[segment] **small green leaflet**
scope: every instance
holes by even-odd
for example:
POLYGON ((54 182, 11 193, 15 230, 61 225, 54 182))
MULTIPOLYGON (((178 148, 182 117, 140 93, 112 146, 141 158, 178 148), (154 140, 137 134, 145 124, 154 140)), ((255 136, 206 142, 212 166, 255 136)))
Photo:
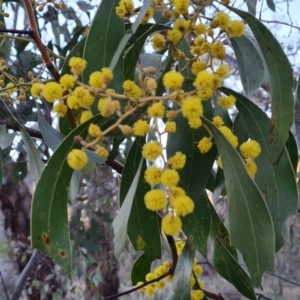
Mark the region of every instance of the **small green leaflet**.
POLYGON ((152 261, 146 253, 143 253, 135 262, 132 268, 131 273, 131 278, 132 284, 133 286, 137 284, 140 281, 144 282, 145 281, 145 277, 151 270, 151 265, 152 261))

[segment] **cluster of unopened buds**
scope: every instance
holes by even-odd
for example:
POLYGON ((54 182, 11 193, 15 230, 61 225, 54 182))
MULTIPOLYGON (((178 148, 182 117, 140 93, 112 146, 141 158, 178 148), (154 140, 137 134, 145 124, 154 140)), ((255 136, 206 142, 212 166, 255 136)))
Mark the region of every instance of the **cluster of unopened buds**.
MULTIPOLYGON (((165 17, 174 18, 174 25, 166 34, 154 33, 151 40, 154 49, 159 50, 167 47, 174 57, 185 60, 186 64, 183 68, 166 72, 161 79, 167 93, 163 95, 157 95, 158 80, 140 72, 138 83, 128 79, 123 82, 123 93, 117 93, 109 87, 113 77, 113 73, 109 68, 105 67, 90 74, 88 84, 80 82, 81 75, 87 66, 87 61, 79 57, 73 57, 68 61, 72 74, 66 74, 61 77, 59 82, 34 82, 31 87, 31 95, 38 98, 42 98, 49 102, 54 103, 53 110, 59 117, 65 117, 68 110, 72 110, 77 119, 78 124, 84 123, 93 117, 91 107, 94 103, 96 96, 100 98, 97 104, 98 111, 102 117, 116 117, 116 122, 103 131, 97 124, 91 123, 87 129, 91 140, 88 144, 83 137, 80 141, 83 149, 74 149, 68 154, 67 161, 70 167, 76 170, 84 168, 88 161, 88 157, 84 149, 89 149, 93 149, 98 156, 104 159, 108 158, 109 152, 103 144, 103 138, 117 128, 125 136, 145 137, 150 132, 155 133, 157 139, 146 142, 142 150, 142 156, 149 162, 149 166, 144 175, 146 182, 150 184, 152 188, 145 196, 144 200, 147 208, 153 211, 161 211, 165 213, 161 223, 162 230, 168 235, 175 235, 180 232, 182 224, 181 218, 193 212, 194 202, 180 186, 180 179, 178 171, 184 167, 187 159, 185 154, 179 151, 175 152, 167 159, 163 152, 162 135, 167 134, 172 134, 176 132, 176 118, 180 114, 184 117, 192 130, 202 127, 203 107, 202 103, 216 96, 218 105, 227 110, 233 107, 236 101, 235 97, 231 95, 220 96, 216 89, 221 87, 224 79, 230 76, 230 66, 222 61, 226 54, 225 48, 220 39, 224 33, 231 37, 238 37, 244 33, 245 27, 243 21, 231 20, 228 14, 221 11, 216 13, 209 26, 202 23, 198 9, 193 15, 188 12, 190 2, 185 0, 175 0, 167 2, 154 0, 152 10, 161 5, 165 17), (190 54, 193 58, 188 58, 176 46, 182 37, 188 34, 191 38, 190 54), (181 72, 188 68, 195 75, 194 79, 189 78, 193 85, 193 89, 186 91, 182 88, 186 79, 181 72), (145 111, 144 116, 133 124, 127 122, 128 118, 142 109, 145 111), (209 59, 205 63, 201 58, 204 54, 208 54, 209 59), (174 103, 174 107, 169 107, 170 100, 174 103), (218 28, 218 33, 213 32, 218 28), (163 120, 164 126, 160 125, 163 120)), ((260 153, 260 146, 255 140, 249 140, 239 145, 240 152, 250 176, 254 176, 257 170, 254 160, 260 153)), ((237 148, 239 144, 237 138, 225 124, 220 116, 216 116, 211 120, 233 147, 237 148)), ((121 18, 136 14, 132 0, 121 0, 115 11, 121 18)), ((203 156, 213 147, 213 138, 208 131, 207 135, 197 142, 197 147, 203 156)), ((15 82, 10 82, 3 90, 2 95, 9 99, 9 94, 16 91, 15 82)), ((222 168, 221 157, 217 158, 218 165, 222 168)), ((204 7, 210 1, 202 1, 204 7)), ((2 62, 2 73, 5 66, 2 62)))
MULTIPOLYGON (((153 272, 148 273, 145 277, 145 282, 140 281, 135 285, 138 287, 147 283, 151 281, 152 282, 144 286, 137 290, 142 293, 149 297, 153 296, 157 290, 163 289, 167 287, 167 285, 164 279, 162 279, 155 281, 155 279, 163 277, 163 275, 168 274, 171 265, 169 261, 164 261, 163 263, 153 270, 153 272)), ((198 263, 197 259, 195 257, 194 259, 192 272, 190 276, 191 300, 200 300, 204 298, 204 292, 201 290, 204 288, 204 284, 202 280, 196 277, 202 275, 203 271, 202 267, 198 263)), ((178 256, 180 256, 183 250, 185 243, 183 240, 179 239, 176 242, 176 247, 178 256)), ((165 278, 169 281, 173 281, 173 276, 174 275, 170 274, 165 278)))

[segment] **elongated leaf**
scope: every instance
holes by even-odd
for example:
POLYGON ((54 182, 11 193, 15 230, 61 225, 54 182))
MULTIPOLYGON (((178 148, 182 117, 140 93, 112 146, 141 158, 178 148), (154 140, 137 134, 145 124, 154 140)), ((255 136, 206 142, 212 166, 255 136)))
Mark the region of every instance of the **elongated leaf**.
POLYGON ((250 273, 252 283, 257 286, 260 284, 262 273, 268 270, 274 270, 274 257, 275 243, 273 223, 269 212, 265 202, 257 186, 249 176, 247 172, 243 161, 240 156, 223 135, 214 125, 205 119, 202 119, 213 136, 217 145, 219 153, 221 157, 224 168, 225 180, 227 194, 229 218, 229 225, 231 245, 239 249, 243 256, 250 273))
POLYGON ((78 193, 80 186, 80 171, 76 170, 74 170, 71 178, 69 190, 69 195, 68 197, 71 203, 74 204, 74 202, 78 193))
POLYGON ((275 5, 273 0, 267 0, 267 4, 270 9, 275 12, 276 10, 275 9, 275 5))
MULTIPOLYGON (((159 229, 156 213, 147 209, 144 202, 144 196, 151 188, 149 184, 144 181, 144 173, 147 167, 145 161, 143 161, 142 167, 136 190, 133 196, 131 212, 129 211, 130 215, 127 228, 129 238, 135 250, 142 250, 147 254, 152 261, 157 258, 161 258, 160 230, 159 229)), ((132 179, 138 170, 138 163, 142 158, 142 148, 144 144, 144 139, 140 138, 136 138, 127 156, 122 174, 122 178, 120 190, 120 202, 123 208, 124 202, 132 181, 132 179)))
MULTIPOLYGON (((140 24, 148 9, 152 3, 152 0, 145 0, 137 17, 135 21, 132 25, 131 28, 130 33, 122 34, 122 35, 119 40, 121 40, 120 41, 116 47, 114 48, 115 52, 113 52, 114 54, 109 66, 111 70, 114 70, 118 62, 122 56, 124 50, 127 45, 128 41, 130 40, 132 36, 137 30, 140 24)), ((118 0, 115 2, 119 2, 118 0)), ((109 1, 111 0, 106 0, 109 1)))
POLYGON ((294 171, 296 174, 298 162, 298 149, 296 141, 294 136, 292 132, 290 130, 289 137, 289 138, 286 144, 286 149, 289 155, 289 157, 291 161, 294 171))
POLYGON ((139 166, 124 200, 120 210, 113 222, 114 234, 114 253, 116 258, 119 257, 124 247, 126 240, 128 224, 134 198, 135 193, 137 189, 138 184, 141 173, 143 162, 143 157, 139 162, 139 166))
POLYGON ((203 256, 206 256, 207 248, 207 241, 209 233, 210 227, 209 208, 207 204, 205 196, 203 195, 207 192, 203 191, 198 199, 195 199, 194 203, 195 205, 194 209, 192 213, 182 218, 183 224, 182 228, 184 232, 190 241, 197 250, 200 251, 203 256))
POLYGON ((194 256, 195 256, 195 249, 189 241, 186 241, 183 251, 179 257, 177 265, 174 272, 174 276, 172 286, 173 291, 167 300, 191 300, 190 292, 191 294, 190 281, 190 277, 192 272, 194 256))
MULTIPOLYGON (((88 61, 87 67, 84 71, 82 77, 84 83, 88 83, 89 77, 90 74, 95 71, 99 71, 103 67, 108 67, 119 44, 119 42, 125 34, 124 23, 117 15, 115 11, 115 7, 118 6, 119 0, 102 0, 95 16, 85 43, 84 54, 84 59, 88 61)), ((121 91, 123 79, 123 63, 122 56, 119 56, 113 69, 111 68, 114 72, 114 79, 109 86, 117 91, 121 91)))
POLYGON ((3 174, 3 169, 2 156, 2 152, 0 148, 0 190, 2 186, 3 174))
POLYGON ((262 84, 265 76, 264 65, 261 57, 259 53, 249 39, 245 36, 234 38, 230 38, 231 43, 233 47, 236 57, 237 61, 242 84, 246 94, 249 98, 262 84))
POLYGON ((290 127, 291 128, 293 121, 293 110, 294 104, 292 88, 293 86, 293 72, 288 59, 278 41, 267 28, 267 27, 254 17, 252 15, 234 8, 230 7, 230 9, 244 19, 250 27, 257 41, 263 55, 270 77, 270 88, 272 104, 272 117, 269 126, 269 142, 271 145, 271 162, 276 163, 282 152, 288 137, 290 127))
POLYGON ((3 100, 3 105, 4 105, 9 115, 10 119, 12 119, 18 125, 20 132, 21 133, 25 148, 26 148, 27 158, 29 162, 29 168, 34 180, 35 184, 39 183, 38 182, 43 169, 44 169, 44 164, 37 149, 37 147, 34 143, 31 138, 17 118, 14 117, 10 110, 7 106, 5 102, 3 100))
POLYGON ((256 10, 257 0, 245 0, 248 8, 249 13, 253 15, 254 17, 256 14, 256 10))
POLYGON ((213 263, 215 268, 220 275, 236 287, 238 291, 249 299, 256 299, 255 294, 248 275, 247 275, 243 269, 239 264, 237 260, 237 253, 235 249, 229 245, 229 236, 227 230, 220 219, 209 200, 205 192, 206 200, 210 210, 211 226, 211 236, 213 240, 213 263))
POLYGON ((151 265, 152 261, 146 253, 143 253, 135 262, 132 268, 131 273, 131 278, 132 284, 133 286, 137 284, 140 281, 144 282, 145 281, 145 277, 151 270, 151 265))
POLYGON ((214 186, 213 203, 217 203, 219 200, 225 187, 225 182, 223 168, 222 170, 219 166, 217 172, 214 186))
MULTIPOLYGON (((70 182, 73 171, 66 162, 66 158, 71 149, 80 147, 74 141, 74 137, 80 134, 84 139, 88 131, 88 127, 91 122, 98 122, 102 117, 98 115, 78 127, 67 136, 52 155, 43 171, 34 193, 31 211, 31 239, 32 247, 43 251, 49 256, 58 264, 59 264, 67 275, 71 277, 72 265, 72 254, 69 233, 67 210, 68 195, 70 182)), ((107 121, 103 121, 101 125, 105 125, 107 121)))
POLYGON ((249 139, 249 134, 248 134, 246 126, 245 127, 243 119, 241 115, 242 114, 237 114, 234 120, 233 127, 232 126, 232 131, 238 138, 239 144, 241 144, 249 139))
POLYGON ((300 106, 300 76, 298 76, 297 84, 296 87, 294 96, 295 100, 295 103, 298 103, 300 106))
POLYGON ((272 164, 269 160, 271 153, 271 148, 268 142, 269 124, 269 119, 263 111, 251 101, 245 97, 231 90, 223 88, 225 93, 234 95, 237 100, 236 106, 238 109, 242 118, 250 138, 256 140, 261 146, 261 154, 255 159, 258 166, 258 171, 255 177, 255 181, 264 196, 264 198, 267 203, 273 220, 276 240, 276 250, 279 250, 283 246, 284 242, 282 235, 282 230, 283 224, 288 216, 296 213, 298 204, 298 196, 294 171, 286 148, 284 148, 281 156, 276 164, 272 164))
POLYGON ((7 133, 6 130, 6 125, 2 124, 0 126, 0 147, 1 149, 5 149, 10 146, 13 142, 14 139, 17 134, 16 132, 11 133, 7 133))

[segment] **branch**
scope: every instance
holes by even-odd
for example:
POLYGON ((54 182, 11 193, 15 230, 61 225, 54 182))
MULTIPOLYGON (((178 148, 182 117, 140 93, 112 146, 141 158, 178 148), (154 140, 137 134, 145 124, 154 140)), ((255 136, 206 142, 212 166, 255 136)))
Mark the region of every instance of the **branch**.
POLYGON ((7 300, 9 300, 9 298, 5 282, 4 281, 1 271, 0 270, 0 274, 1 282, 3 286, 4 293, 6 297, 7 300))
POLYGON ((260 19, 261 22, 269 23, 273 23, 283 25, 290 26, 288 27, 294 28, 300 30, 300 27, 294 25, 289 23, 275 20, 266 20, 260 19))
POLYGON ((36 266, 39 259, 40 254, 38 250, 36 249, 34 249, 34 250, 31 257, 29 261, 26 265, 18 279, 18 280, 14 288, 14 290, 12 294, 9 299, 10 300, 17 300, 20 298, 22 291, 23 288, 28 278, 32 271, 35 267, 36 266))
MULTIPOLYGON (((8 119, 3 119, 5 120, 0 120, 0 125, 6 125, 7 128, 10 129, 17 131, 20 131, 18 124, 8 119)), ((26 126, 23 126, 24 129, 31 137, 36 138, 43 140, 43 138, 40 131, 38 130, 36 130, 26 126)))
POLYGON ((20 30, 14 29, 0 28, 0 32, 7 33, 25 34, 30 35, 31 37, 32 33, 32 30, 20 30))
POLYGON ((221 294, 216 294, 207 290, 203 289, 202 290, 205 295, 206 296, 212 299, 217 300, 225 300, 221 294))

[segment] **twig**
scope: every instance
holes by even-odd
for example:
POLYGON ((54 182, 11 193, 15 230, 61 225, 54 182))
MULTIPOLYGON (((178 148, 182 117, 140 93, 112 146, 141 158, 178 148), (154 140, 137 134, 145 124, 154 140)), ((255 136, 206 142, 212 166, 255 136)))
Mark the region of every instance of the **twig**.
MULTIPOLYGON (((7 128, 10 129, 17 131, 20 131, 19 126, 14 122, 8 119, 2 119, 4 120, 0 120, 0 125, 6 125, 7 128)), ((23 126, 24 130, 32 137, 40 139, 44 140, 43 139, 43 138, 40 131, 38 130, 36 130, 26 126, 23 126)))
POLYGON ((31 37, 32 33, 32 30, 20 30, 14 29, 0 28, 0 32, 9 33, 24 34, 30 35, 31 37))
POLYGON ((205 295, 206 296, 212 299, 217 300, 225 300, 221 294, 216 294, 207 290, 203 289, 202 290, 205 295))
POLYGON ((269 23, 273 23, 283 25, 289 26, 296 29, 300 30, 300 27, 294 25, 289 23, 275 20, 266 20, 260 19, 261 22, 269 23))
POLYGON ((1 271, 0 270, 0 275, 2 286, 3 284, 3 289, 7 300, 9 300, 9 298, 5 282, 4 281, 1 271))
POLYGON ((172 273, 169 271, 164 274, 152 280, 148 281, 141 285, 140 285, 118 294, 112 295, 101 300, 107 300, 116 299, 116 298, 124 295, 129 294, 150 284, 158 281, 166 277, 172 273))
POLYGON ((24 286, 28 278, 32 271, 36 266, 39 259, 39 251, 36 249, 34 249, 34 250, 29 261, 26 265, 19 277, 17 282, 14 288, 14 290, 12 294, 9 299, 10 300, 18 300, 20 297, 24 286))

